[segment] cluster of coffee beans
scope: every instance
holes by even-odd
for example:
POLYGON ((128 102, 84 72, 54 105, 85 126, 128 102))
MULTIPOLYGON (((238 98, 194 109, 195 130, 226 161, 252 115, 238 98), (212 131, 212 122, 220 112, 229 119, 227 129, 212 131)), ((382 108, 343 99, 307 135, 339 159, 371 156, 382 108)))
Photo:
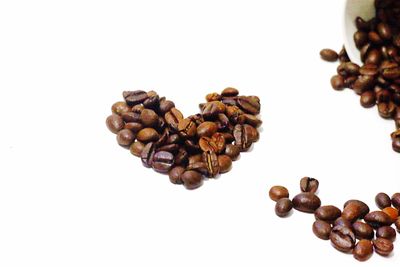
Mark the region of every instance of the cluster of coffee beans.
POLYGON ((300 180, 301 193, 297 195, 291 200, 289 198, 289 192, 284 186, 275 186, 270 189, 269 195, 272 200, 276 201, 275 212, 280 217, 284 217, 288 216, 293 208, 299 211, 314 214, 316 220, 312 227, 314 234, 319 238, 325 240, 330 240, 333 247, 342 252, 348 253, 352 253, 355 258, 360 261, 368 260, 372 255, 374 251, 378 254, 384 256, 389 256, 392 252, 394 248, 393 242, 396 238, 396 230, 390 226, 394 225, 400 233, 400 219, 399 215, 400 203, 400 193, 395 194, 390 198, 386 193, 379 193, 375 199, 376 203, 380 210, 371 212, 367 204, 358 200, 350 200, 345 203, 343 210, 331 205, 321 206, 321 200, 316 194, 319 184, 318 180, 306 177, 300 180))
POLYGON ((253 143, 258 141, 259 135, 257 128, 261 126, 262 122, 258 117, 260 110, 260 99, 256 96, 239 96, 239 91, 234 88, 225 88, 221 94, 211 93, 206 96, 206 103, 199 104, 201 112, 185 118, 172 101, 158 95, 155 91, 144 92, 140 90, 123 92, 124 101, 118 102, 112 105, 112 114, 106 120, 106 124, 110 131, 116 134, 119 145, 129 148, 132 154, 141 158, 142 163, 147 167, 151 167, 159 173, 168 173, 172 184, 182 184, 188 189, 195 189, 202 185, 204 177, 213 178, 230 170, 232 166, 232 162, 238 158, 241 152, 249 150, 253 143))
POLYGON ((339 59, 341 63, 337 69, 337 75, 333 76, 331 80, 331 84, 334 89, 339 90, 346 88, 353 89, 360 97, 360 104, 367 109, 376 105, 380 116, 386 119, 394 119, 397 130, 391 134, 393 151, 400 152, 400 40, 400 0, 375 0, 376 11, 376 15, 373 19, 366 21, 359 17, 355 21, 358 30, 354 35, 355 44, 359 48, 361 59, 363 63, 362 67, 350 61, 344 47, 339 54, 330 49, 323 49, 320 53, 323 60, 333 62, 339 59))

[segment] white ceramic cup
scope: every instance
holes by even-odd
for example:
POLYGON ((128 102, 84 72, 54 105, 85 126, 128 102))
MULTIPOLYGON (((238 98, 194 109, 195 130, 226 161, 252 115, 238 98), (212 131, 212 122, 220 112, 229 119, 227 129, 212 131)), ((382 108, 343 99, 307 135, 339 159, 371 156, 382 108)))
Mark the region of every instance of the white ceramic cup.
POLYGON ((373 18, 375 14, 374 0, 346 0, 344 10, 344 44, 349 57, 353 63, 361 64, 360 52, 357 48, 354 41, 354 34, 357 30, 355 23, 355 18, 360 17, 365 20, 369 20, 373 18))

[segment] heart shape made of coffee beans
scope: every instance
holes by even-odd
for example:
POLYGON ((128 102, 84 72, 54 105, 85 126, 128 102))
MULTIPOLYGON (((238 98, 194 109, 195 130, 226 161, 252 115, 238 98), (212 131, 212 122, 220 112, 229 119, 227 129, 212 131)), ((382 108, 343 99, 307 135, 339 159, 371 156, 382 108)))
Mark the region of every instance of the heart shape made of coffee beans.
POLYGON ((129 149, 132 154, 141 158, 143 165, 161 173, 168 173, 171 182, 175 184, 182 184, 188 189, 195 189, 201 186, 205 177, 214 178, 220 174, 228 172, 232 166, 232 162, 238 158, 241 152, 248 151, 254 142, 259 141, 259 133, 258 129, 262 123, 259 117, 261 105, 258 96, 240 96, 237 89, 229 87, 219 93, 211 93, 206 96, 206 102, 199 105, 200 113, 185 118, 172 101, 158 95, 155 91, 146 92, 141 90, 123 92, 124 101, 117 102, 112 105, 112 114, 106 120, 106 125, 111 132, 117 135, 118 144, 129 149))

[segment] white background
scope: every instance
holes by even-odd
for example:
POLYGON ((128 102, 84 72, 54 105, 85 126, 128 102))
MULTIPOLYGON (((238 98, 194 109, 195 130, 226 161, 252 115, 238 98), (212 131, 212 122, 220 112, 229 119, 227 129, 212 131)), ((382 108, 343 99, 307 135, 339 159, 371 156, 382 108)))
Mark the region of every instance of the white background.
MULTIPOLYGON (((281 265, 334 266, 358 264, 352 257, 335 251, 328 242, 317 239, 311 231, 313 216, 296 212, 288 219, 279 219, 274 214, 274 203, 268 199, 268 190, 272 185, 281 184, 289 187, 292 196, 298 193, 298 181, 303 175, 320 179, 320 196, 324 204, 342 205, 347 199, 356 198, 366 201, 375 210, 374 197, 380 190, 391 194, 400 190, 398 172, 399 154, 392 152, 390 137, 394 124, 379 117, 375 108, 368 110, 361 108, 358 97, 351 91, 338 92, 331 89, 329 81, 337 66, 319 60, 319 49, 327 47, 339 50, 343 41, 341 28, 343 2, 335 0, 239 1, 176 1, 87 1, 30 1, 0 1, 0 101, 1 123, 0 154, 0 266, 141 266, 270 266, 274 262, 281 265), (153 89, 173 100, 186 115, 198 112, 197 106, 207 93, 221 90, 228 86, 238 87, 242 93, 259 95, 262 100, 263 133, 251 153, 245 154, 235 163, 232 171, 219 179, 206 182, 200 190, 190 191, 170 183, 167 177, 144 168, 139 160, 117 145, 114 135, 106 129, 105 120, 113 103, 122 99, 121 92, 127 89, 153 89)), ((389 260, 376 255, 364 266, 398 266, 400 251, 397 242, 394 255, 389 260)))

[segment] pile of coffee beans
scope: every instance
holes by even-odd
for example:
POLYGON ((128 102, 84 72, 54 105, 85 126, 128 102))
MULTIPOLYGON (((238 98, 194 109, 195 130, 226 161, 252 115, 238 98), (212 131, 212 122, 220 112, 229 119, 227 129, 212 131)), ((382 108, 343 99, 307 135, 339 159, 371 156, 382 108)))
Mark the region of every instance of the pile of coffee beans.
POLYGON ((331 85, 336 90, 341 90, 345 88, 353 89, 360 97, 360 104, 367 109, 376 105, 380 116, 385 119, 394 119, 397 130, 391 134, 393 151, 400 152, 400 40, 400 0, 375 0, 376 11, 376 15, 373 19, 366 21, 359 17, 355 21, 358 30, 354 35, 354 40, 356 45, 360 51, 360 57, 364 65, 360 66, 350 61, 348 56, 344 48, 338 53, 330 49, 324 49, 320 52, 321 58, 327 61, 332 62, 339 60, 341 62, 337 69, 337 74, 331 78, 331 85))
POLYGON ((276 202, 275 209, 276 216, 285 217, 289 215, 293 208, 302 212, 314 214, 315 220, 312 227, 313 233, 319 238, 323 240, 330 240, 333 247, 342 252, 347 253, 352 253, 355 259, 362 261, 366 261, 372 256, 374 251, 381 256, 389 256, 392 252, 394 248, 393 242, 396 240, 396 230, 392 227, 393 223, 400 234, 400 219, 399 215, 400 205, 400 193, 396 193, 391 197, 384 193, 380 193, 376 196, 375 201, 380 210, 370 212, 369 206, 360 200, 350 200, 345 203, 342 210, 335 206, 331 205, 321 206, 321 200, 316 194, 318 189, 319 183, 316 179, 306 177, 300 180, 301 193, 297 195, 291 200, 288 189, 282 186, 274 186, 270 189, 269 194, 270 198, 276 202))
POLYGON ((256 96, 240 96, 237 89, 228 87, 220 93, 211 93, 206 96, 206 102, 199 105, 200 113, 185 118, 172 101, 160 96, 154 91, 147 92, 140 90, 123 92, 124 101, 117 102, 112 105, 112 114, 106 120, 106 124, 109 130, 117 135, 118 144, 129 149, 132 154, 141 158, 143 165, 161 173, 168 173, 171 182, 175 184, 182 184, 188 189, 195 189, 202 185, 204 177, 215 178, 220 174, 228 172, 232 166, 232 162, 238 158, 241 152, 248 151, 254 142, 258 142, 259 134, 258 129, 262 123, 258 116, 261 108, 260 99, 256 96))

